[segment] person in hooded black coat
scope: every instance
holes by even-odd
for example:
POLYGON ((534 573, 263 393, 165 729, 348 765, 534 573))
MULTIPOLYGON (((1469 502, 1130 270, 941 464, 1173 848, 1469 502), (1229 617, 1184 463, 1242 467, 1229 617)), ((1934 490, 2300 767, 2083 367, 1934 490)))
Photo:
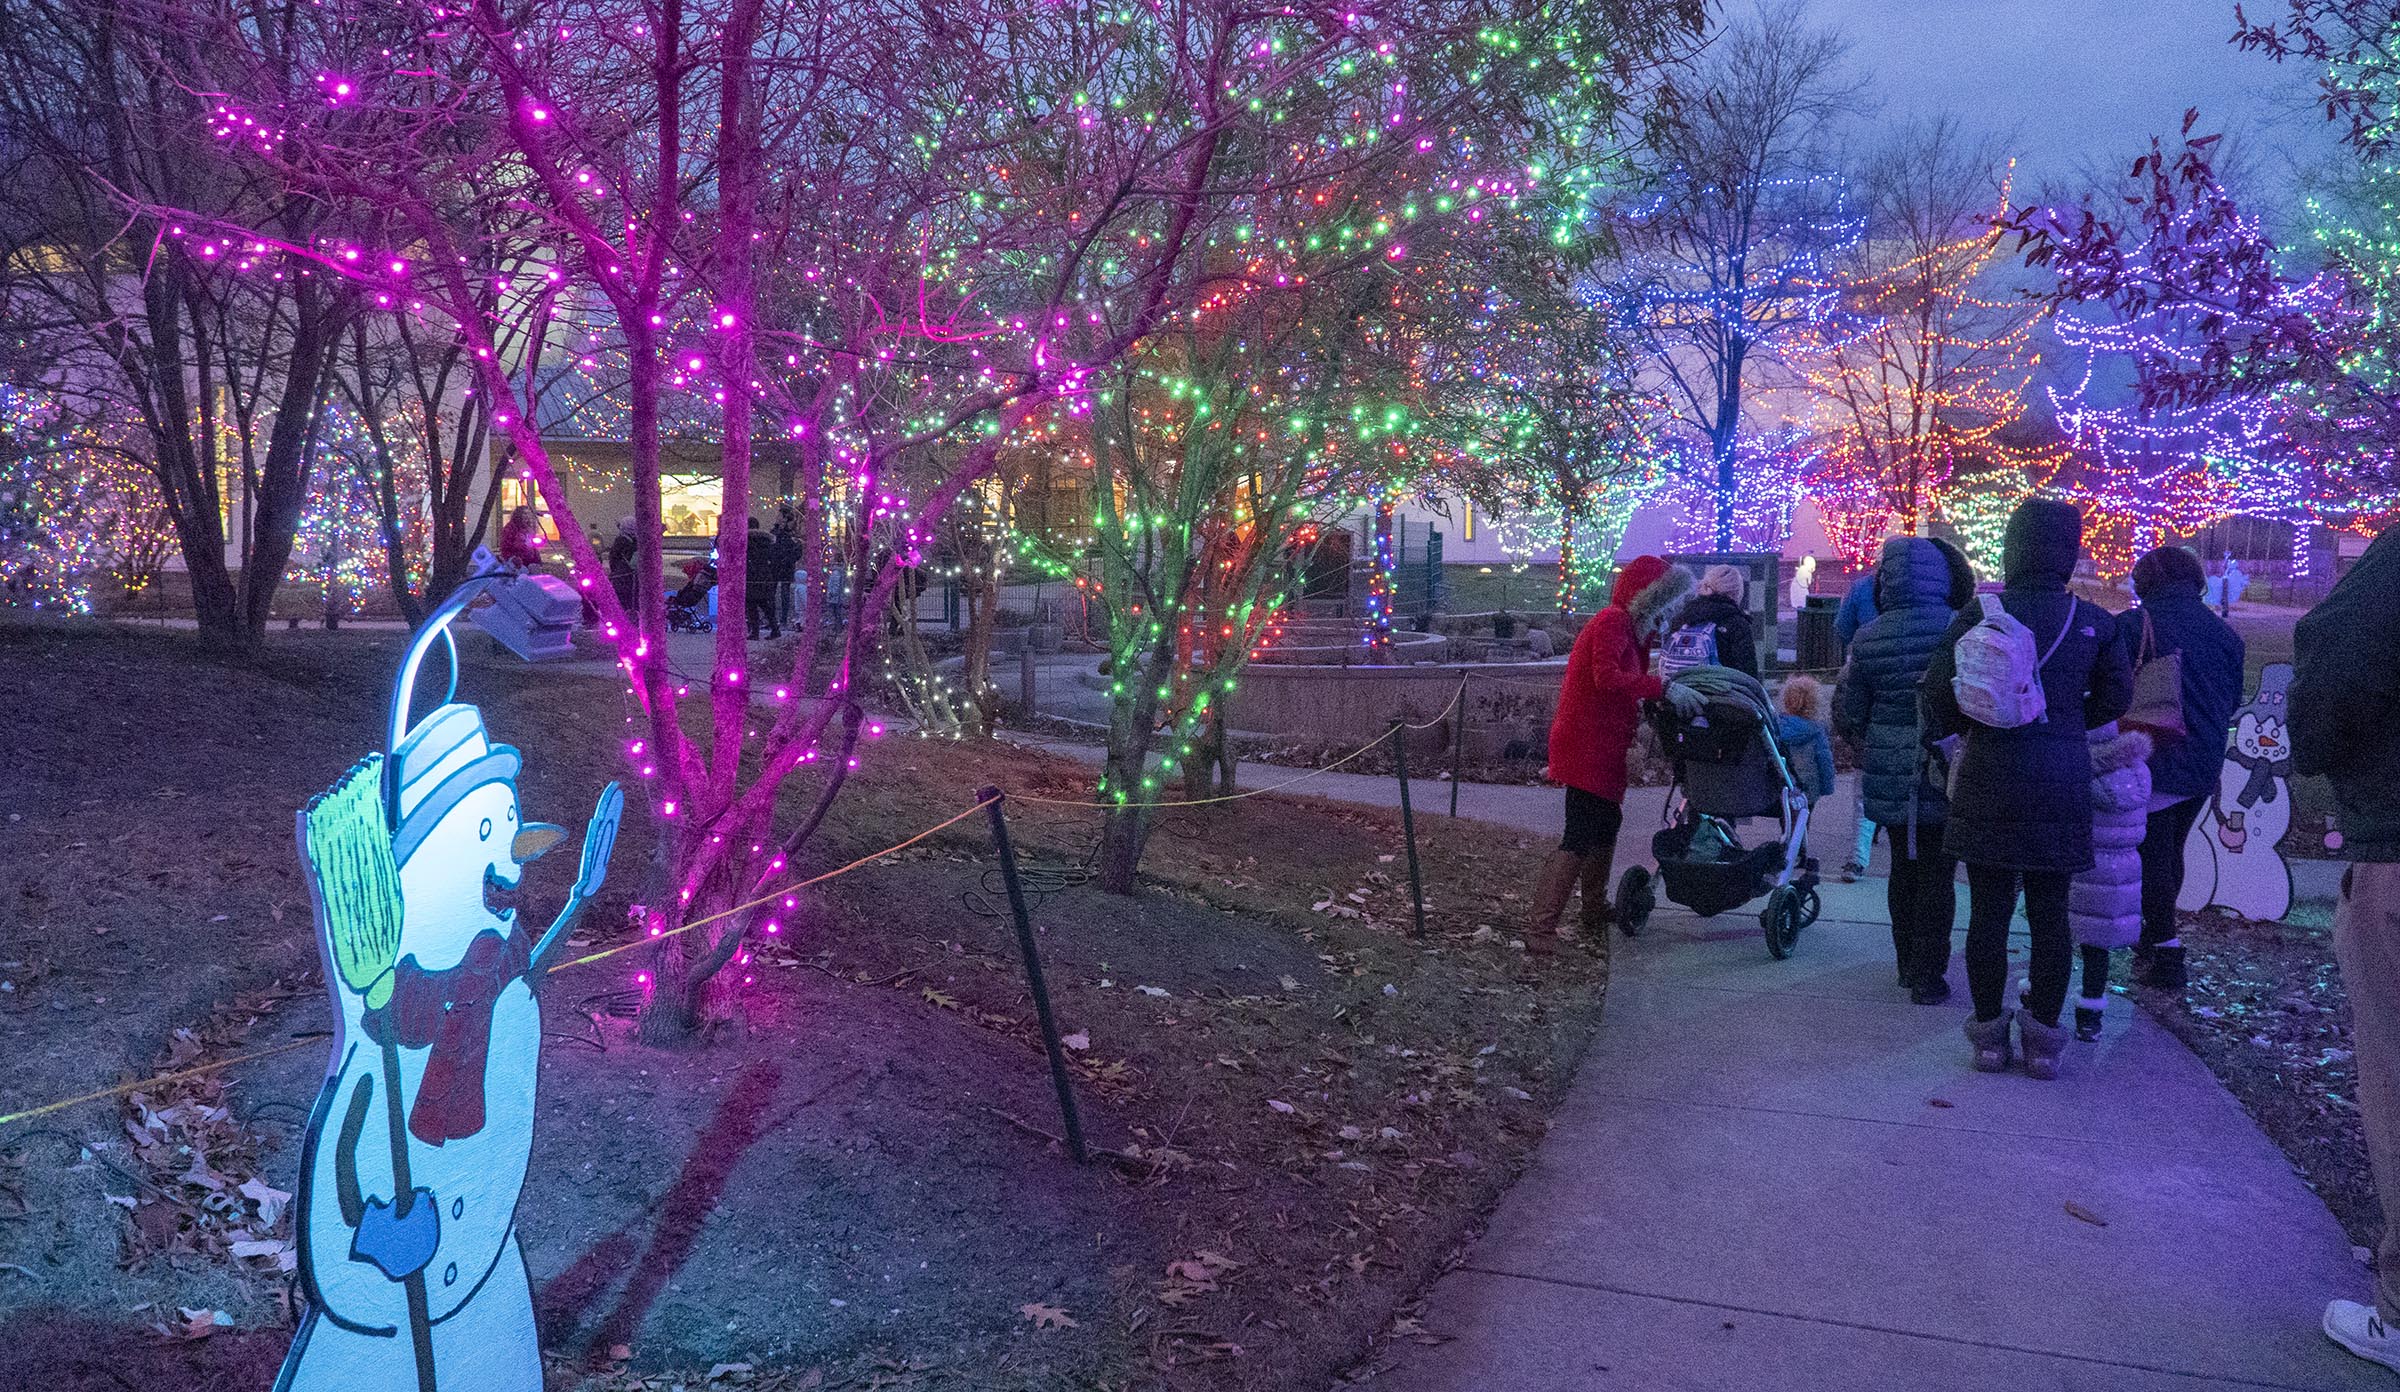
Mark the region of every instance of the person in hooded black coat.
POLYGON ((1944 789, 1929 778, 1918 694, 1922 679, 1960 609, 1974 596, 1974 574, 1965 557, 1947 542, 1899 536, 1884 542, 1875 573, 1874 617, 1857 630, 1836 691, 1835 727, 1861 751, 1864 817, 1888 830, 1892 860, 1887 897, 1899 982, 1920 1005, 1945 1001, 1956 902, 1955 855, 1944 841, 1948 807, 1944 789))
POLYGON ((1980 605, 1962 610, 1938 646, 1920 686, 1929 738, 1963 737, 1952 785, 1945 842, 1967 863, 1970 901, 1966 961, 1975 1017, 1967 1025, 1977 1068, 1996 1072, 2008 1062, 2010 1016, 2003 1006, 2008 973, 2005 941, 2021 887, 2031 932, 2030 985, 2021 1026, 2028 1073, 2054 1078, 2065 1035, 2057 1023, 2066 998, 2073 955, 2067 900, 2073 875, 2094 865, 2088 730, 2115 720, 2129 708, 2133 691, 2129 657, 2113 614, 2070 594, 2067 586, 2081 552, 2082 516, 2072 506, 2055 500, 2029 498, 2011 515, 2004 538, 2002 608, 2032 633, 2036 652, 2050 654, 2040 669, 2047 718, 2007 730, 1978 724, 1962 712, 1953 692, 1956 643, 1980 620, 1980 605))
POLYGON ((2216 790, 2236 709, 2243 703, 2245 642, 2203 599, 2206 575, 2199 557, 2184 547, 2160 547, 2144 555, 2133 567, 2132 584, 2140 605, 2117 616, 2121 639, 2137 664, 2149 655, 2180 654, 2182 713, 2188 734, 2181 740, 2156 740, 2149 762, 2153 790, 2141 849, 2141 933, 2136 957, 2142 982, 2161 989, 2182 990, 2187 976, 2174 905, 2183 885, 2185 841, 2209 794, 2216 790))

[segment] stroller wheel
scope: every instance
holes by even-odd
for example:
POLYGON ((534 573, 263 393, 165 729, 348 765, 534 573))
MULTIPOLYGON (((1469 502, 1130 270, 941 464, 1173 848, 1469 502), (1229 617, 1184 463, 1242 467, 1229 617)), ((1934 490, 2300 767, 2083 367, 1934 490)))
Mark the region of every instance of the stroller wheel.
POLYGON ((1795 886, 1783 885, 1773 889, 1761 914, 1761 922, 1770 955, 1778 961, 1789 957, 1805 924, 1802 914, 1802 893, 1795 886))
POLYGON ((1638 936, 1657 905, 1652 874, 1646 867, 1636 866, 1626 870, 1620 881, 1615 898, 1614 907, 1617 926, 1627 937, 1638 936))
POLYGON ((1804 891, 1801 902, 1800 926, 1804 928, 1813 924, 1821 914, 1821 897, 1817 889, 1812 886, 1804 891))

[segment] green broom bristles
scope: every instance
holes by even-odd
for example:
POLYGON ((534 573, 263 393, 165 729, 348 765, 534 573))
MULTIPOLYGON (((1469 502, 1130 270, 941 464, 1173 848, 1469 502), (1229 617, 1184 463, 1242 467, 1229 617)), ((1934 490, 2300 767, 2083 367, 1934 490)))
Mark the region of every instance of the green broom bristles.
POLYGON ((335 961, 344 983, 353 991, 365 994, 368 1008, 380 1008, 392 996, 393 980, 390 971, 398 955, 404 906, 383 805, 380 754, 354 765, 333 787, 310 803, 304 815, 304 847, 316 879, 335 961))

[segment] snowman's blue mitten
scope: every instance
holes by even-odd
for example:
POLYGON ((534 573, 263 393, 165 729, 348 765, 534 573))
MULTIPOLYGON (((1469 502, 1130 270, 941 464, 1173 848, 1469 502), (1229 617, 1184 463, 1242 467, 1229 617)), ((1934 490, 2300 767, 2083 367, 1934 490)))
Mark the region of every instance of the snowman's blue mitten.
POLYGON ((420 1187, 414 1191, 413 1201, 403 1215, 389 1200, 368 1199, 355 1232, 350 1257, 375 1264, 389 1280, 398 1281, 424 1269, 431 1261, 439 1242, 439 1204, 430 1190, 420 1187))

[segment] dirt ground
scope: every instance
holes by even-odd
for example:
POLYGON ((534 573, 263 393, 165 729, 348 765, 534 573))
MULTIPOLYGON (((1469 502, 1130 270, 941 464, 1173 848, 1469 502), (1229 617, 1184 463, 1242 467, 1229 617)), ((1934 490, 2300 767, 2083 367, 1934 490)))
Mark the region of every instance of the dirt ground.
POLYGON ((2284 923, 2258 923, 2212 911, 2186 923, 2189 988, 2181 999, 2134 988, 2146 1008, 2206 1061, 2326 1202, 2356 1244, 2372 1247, 2382 1226, 2370 1175, 2358 1107, 2348 1002, 2333 951, 2329 907, 2302 903, 2284 923))
MULTIPOLYGON (((1531 964, 1507 934, 1535 850, 1496 830, 1421 817, 1429 933, 1412 938, 1396 819, 1278 796, 1168 814, 1151 845, 1148 893, 1119 900, 1086 883, 1095 812, 1018 802, 1011 812, 1094 1163, 1071 1162, 982 819, 828 884, 746 968, 734 1015, 693 1048, 659 1052, 629 1042, 640 952, 551 980, 535 1160, 518 1213, 555 1387, 1277 1388, 1325 1383, 1440 1266, 1539 1139, 1597 1012, 1595 969, 1582 953, 1531 964)), ((299 1135, 322 1078, 328 1011, 292 839, 293 811, 375 742, 397 634, 293 634, 253 663, 217 662, 178 636, 0 625, 0 767, 12 770, 0 832, 0 1112, 250 1050, 285 1051, 193 1080, 0 1128, 0 1384, 54 1387, 260 1388, 270 1380, 292 1325, 289 1238, 299 1135)), ((1010 748, 903 739, 874 752, 801 874, 886 847, 967 805, 981 783, 1070 800, 1088 796, 1087 771, 1010 748)), ((529 814, 575 823, 608 777, 625 700, 615 685, 471 658, 461 694, 528 755, 521 784, 529 814)), ((544 862, 525 912, 546 917, 564 878, 544 862)), ((622 895, 585 921, 599 944, 622 922, 622 895)), ((648 831, 630 810, 619 864, 646 853, 648 831)))

